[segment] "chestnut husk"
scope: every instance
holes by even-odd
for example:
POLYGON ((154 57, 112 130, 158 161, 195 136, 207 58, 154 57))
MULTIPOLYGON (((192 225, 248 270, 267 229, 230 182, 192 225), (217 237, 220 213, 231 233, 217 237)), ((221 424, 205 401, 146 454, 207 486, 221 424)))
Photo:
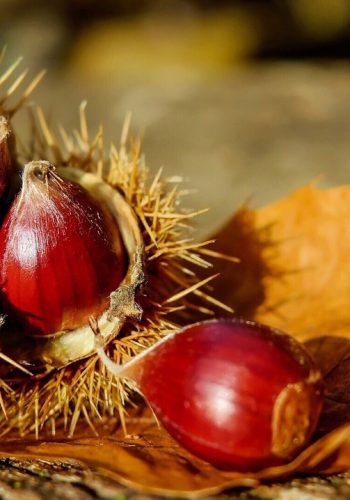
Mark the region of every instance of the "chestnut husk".
MULTIPOLYGON (((179 204, 182 194, 180 187, 164 180, 160 171, 152 178, 140 153, 139 141, 129 141, 129 115, 125 121, 119 149, 112 145, 108 153, 104 152, 102 128, 90 138, 84 102, 80 109, 80 130, 69 134, 62 127, 60 141, 49 126, 41 109, 32 113, 31 146, 28 150, 19 146, 19 151, 11 150, 11 162, 18 166, 33 161, 48 161, 57 167, 60 176, 81 185, 111 213, 119 227, 129 260, 129 266, 124 281, 111 296, 111 302, 105 318, 98 318, 98 327, 103 333, 105 349, 111 359, 122 364, 166 335, 176 331, 180 322, 211 313, 212 304, 231 310, 207 293, 206 286, 214 276, 199 279, 195 267, 210 268, 205 258, 209 254, 214 257, 219 255, 207 248, 207 242, 193 243, 186 239, 187 229, 196 213, 183 209, 179 204)), ((68 332, 49 338, 30 338, 19 331, 5 332, 11 327, 9 320, 2 328, 0 339, 3 362, 0 366, 0 433, 38 436, 56 433, 58 426, 67 436, 72 436, 78 423, 84 420, 95 435, 102 423, 111 418, 124 424, 127 404, 135 399, 134 386, 129 381, 118 379, 109 374, 94 352, 93 330, 86 325, 80 332, 68 332)), ((19 112, 42 76, 40 73, 26 88, 13 107, 0 95, 0 111, 12 125, 12 116, 19 112)), ((0 82, 0 92, 16 69, 15 64, 0 82)), ((12 94, 4 88, 4 94, 12 94)))

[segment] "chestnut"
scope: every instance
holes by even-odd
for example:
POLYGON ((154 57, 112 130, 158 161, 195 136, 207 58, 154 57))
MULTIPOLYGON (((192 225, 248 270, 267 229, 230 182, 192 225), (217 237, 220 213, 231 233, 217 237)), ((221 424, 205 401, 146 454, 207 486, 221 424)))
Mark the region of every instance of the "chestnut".
POLYGON ((109 294, 119 286, 125 274, 125 261, 124 250, 119 231, 108 212, 103 212, 89 194, 78 185, 64 180, 56 174, 54 167, 47 162, 33 162, 24 169, 22 190, 12 205, 10 210, 0 231, 0 273, 2 285, 1 295, 5 313, 19 322, 26 334, 39 335, 55 335, 58 331, 73 330, 87 322, 90 315, 99 316, 108 306, 109 294))
POLYGON ((102 347, 97 349, 102 359, 113 372, 133 379, 164 427, 187 450, 218 467, 238 470, 253 471, 287 462, 299 452, 310 438, 317 424, 322 405, 323 387, 320 373, 305 348, 290 336, 266 326, 253 322, 233 319, 229 320, 213 320, 190 325, 178 333, 163 340, 124 366, 114 365, 104 353, 102 347))
POLYGON ((38 363, 60 367, 87 356, 93 353, 94 337, 88 323, 90 316, 98 318, 106 343, 119 332, 126 317, 138 317, 142 312, 134 300, 134 290, 143 281, 142 261, 143 243, 135 216, 120 194, 94 175, 68 167, 59 170, 47 161, 33 161, 24 166, 22 188, 12 204, 0 229, 0 250, 1 306, 7 317, 6 324, 1 333, 8 354, 17 359, 16 345, 21 344, 27 363, 38 363), (34 340, 27 349, 24 335, 34 340))

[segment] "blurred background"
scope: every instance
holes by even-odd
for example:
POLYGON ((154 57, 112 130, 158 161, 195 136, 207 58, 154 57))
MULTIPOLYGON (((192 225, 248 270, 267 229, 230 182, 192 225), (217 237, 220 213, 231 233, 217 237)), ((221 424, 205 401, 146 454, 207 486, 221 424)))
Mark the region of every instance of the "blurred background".
POLYGON ((52 0, 0 0, 0 44, 8 47, 5 66, 22 54, 32 75, 44 66, 49 73, 35 94, 35 100, 40 102, 50 115, 69 128, 78 125, 78 103, 87 98, 89 121, 93 130, 103 121, 107 139, 119 140, 122 122, 128 109, 133 113, 132 130, 141 135, 147 163, 155 171, 162 165, 166 176, 183 175, 192 194, 185 203, 192 208, 211 207, 210 212, 198 220, 200 236, 204 236, 223 223, 242 202, 247 201, 254 207, 273 201, 307 182, 320 179, 320 186, 329 186, 350 181, 350 2, 345 0, 52 0))

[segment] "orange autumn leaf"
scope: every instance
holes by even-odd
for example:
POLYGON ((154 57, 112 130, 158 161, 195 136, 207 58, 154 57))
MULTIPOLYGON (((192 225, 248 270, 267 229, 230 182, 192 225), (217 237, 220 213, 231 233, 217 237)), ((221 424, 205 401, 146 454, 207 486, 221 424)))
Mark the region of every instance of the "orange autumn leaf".
POLYGON ((105 429, 101 431, 101 437, 92 437, 82 428, 73 439, 56 437, 41 441, 6 438, 0 445, 0 452, 3 457, 34 458, 47 460, 64 459, 74 459, 94 467, 100 474, 116 480, 125 486, 145 492, 174 497, 189 498, 201 497, 219 493, 229 488, 238 487, 252 487, 264 480, 272 481, 301 471, 311 473, 318 472, 327 473, 346 470, 347 464, 341 461, 336 452, 342 450, 341 458, 350 453, 350 426, 344 426, 335 432, 329 434, 310 446, 289 464, 265 469, 254 473, 246 473, 220 470, 186 452, 164 431, 158 427, 153 417, 148 412, 135 418, 129 419, 127 423, 130 434, 125 436, 121 428, 113 431, 105 429), (338 457, 330 463, 328 458, 333 455, 338 457))
POLYGON ((239 211, 217 235, 217 250, 226 253, 234 252, 243 262, 234 268, 223 262, 220 268, 223 278, 217 281, 215 291, 219 298, 235 308, 237 314, 252 318, 283 330, 301 340, 328 335, 350 336, 350 224, 349 220, 350 206, 350 185, 320 191, 313 184, 298 190, 286 198, 259 210, 252 211, 245 208, 239 211))

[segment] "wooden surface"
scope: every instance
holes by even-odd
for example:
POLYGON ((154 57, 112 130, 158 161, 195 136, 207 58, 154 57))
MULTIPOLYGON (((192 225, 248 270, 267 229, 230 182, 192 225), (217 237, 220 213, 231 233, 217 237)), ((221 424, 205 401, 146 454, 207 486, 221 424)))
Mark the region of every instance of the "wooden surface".
MULTIPOLYGON (((92 499, 117 500, 131 499, 136 500, 145 500, 155 498, 154 496, 130 490, 101 475, 92 469, 70 461, 57 461, 53 463, 45 461, 35 461, 12 459, 0 459, 0 498, 6 500, 39 500, 43 499, 58 500, 88 500, 92 499)), ((264 485, 251 490, 230 491, 223 495, 214 497, 220 499, 238 499, 245 500, 262 499, 309 500, 348 499, 350 495, 350 473, 348 474, 336 475, 325 478, 314 477, 304 478, 298 478, 288 482, 271 485, 264 485)))

